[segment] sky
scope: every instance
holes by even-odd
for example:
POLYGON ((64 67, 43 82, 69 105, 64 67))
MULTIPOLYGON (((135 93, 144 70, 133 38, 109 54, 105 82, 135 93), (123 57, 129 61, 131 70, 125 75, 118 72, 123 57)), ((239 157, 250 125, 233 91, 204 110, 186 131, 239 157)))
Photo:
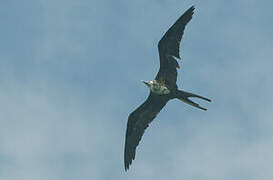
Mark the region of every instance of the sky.
POLYGON ((273 88, 272 69, 273 65, 272 10, 273 2, 264 0, 216 0, 183 0, 131 0, 77 0, 1 0, 0 6, 0 180, 72 180, 76 179, 89 180, 127 179, 136 180, 142 179, 229 180, 264 180, 273 179, 272 163, 273 159, 273 99, 271 95, 273 88), (178 73, 178 85, 181 89, 211 98, 211 103, 195 100, 208 109, 206 113, 177 100, 170 101, 147 129, 137 150, 136 158, 128 172, 124 172, 123 154, 126 126, 128 115, 147 98, 149 91, 140 80, 153 80, 159 68, 157 44, 161 37, 180 15, 192 5, 196 7, 193 18, 186 28, 182 41, 180 51, 182 59, 178 73))

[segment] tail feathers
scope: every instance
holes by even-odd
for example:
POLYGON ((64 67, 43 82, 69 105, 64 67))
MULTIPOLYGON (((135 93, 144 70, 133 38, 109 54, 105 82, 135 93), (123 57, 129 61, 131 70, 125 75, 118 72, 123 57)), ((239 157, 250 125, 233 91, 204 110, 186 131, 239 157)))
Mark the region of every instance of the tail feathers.
POLYGON ((202 107, 198 104, 194 102, 189 99, 190 97, 194 97, 199 98, 205 100, 209 102, 211 102, 211 100, 207 98, 191 93, 179 90, 177 92, 177 98, 182 101, 190 105, 200 109, 203 110, 207 111, 206 110, 208 109, 202 107))
POLYGON ((206 108, 202 107, 198 104, 194 102, 187 98, 183 99, 185 98, 177 98, 179 99, 187 104, 188 104, 195 107, 205 111, 208 110, 206 108))

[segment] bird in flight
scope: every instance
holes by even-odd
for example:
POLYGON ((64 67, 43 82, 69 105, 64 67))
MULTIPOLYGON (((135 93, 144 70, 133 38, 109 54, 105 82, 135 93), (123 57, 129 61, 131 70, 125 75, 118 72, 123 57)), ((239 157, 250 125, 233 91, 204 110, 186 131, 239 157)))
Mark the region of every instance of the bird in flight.
POLYGON ((190 105, 203 110, 207 110, 191 100, 189 98, 193 97, 202 99, 210 102, 211 100, 207 98, 185 91, 179 90, 176 83, 177 79, 177 69, 179 69, 179 65, 176 59, 180 59, 179 52, 179 47, 184 31, 186 25, 192 18, 194 11, 194 6, 192 6, 177 20, 165 34, 159 42, 158 46, 160 61, 160 68, 154 80, 150 81, 142 81, 150 89, 150 93, 146 101, 130 114, 128 119, 127 126, 125 141, 124 160, 125 170, 126 172, 134 159, 135 159, 136 149, 143 135, 145 130, 160 111, 166 104, 170 100, 176 98, 190 105))

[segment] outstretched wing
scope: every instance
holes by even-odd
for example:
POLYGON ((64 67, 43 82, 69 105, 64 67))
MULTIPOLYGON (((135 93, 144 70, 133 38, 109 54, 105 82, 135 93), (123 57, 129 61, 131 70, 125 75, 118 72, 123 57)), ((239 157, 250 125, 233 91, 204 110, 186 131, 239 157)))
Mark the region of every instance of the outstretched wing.
POLYGON ((160 111, 166 104, 168 100, 169 99, 163 96, 157 95, 151 92, 149 96, 146 101, 133 112, 130 114, 128 119, 127 126, 125 144, 124 158, 125 170, 129 169, 129 167, 132 162, 135 158, 136 148, 138 145, 143 135, 145 130, 160 111))
POLYGON ((176 86, 177 74, 177 68, 179 68, 178 62, 177 62, 175 58, 176 58, 180 59, 179 50, 180 41, 181 41, 184 31, 185 27, 187 24, 192 18, 192 16, 194 12, 194 6, 192 6, 179 18, 165 34, 159 42, 158 45, 159 54, 160 58, 160 68, 155 80, 164 81, 168 86, 173 87, 171 86, 176 86))

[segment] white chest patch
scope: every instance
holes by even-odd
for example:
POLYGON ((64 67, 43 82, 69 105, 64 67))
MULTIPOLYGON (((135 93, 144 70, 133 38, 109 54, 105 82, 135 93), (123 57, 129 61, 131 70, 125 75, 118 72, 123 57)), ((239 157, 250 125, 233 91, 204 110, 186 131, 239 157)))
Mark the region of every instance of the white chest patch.
POLYGON ((170 90, 165 86, 161 84, 157 83, 153 83, 150 89, 151 89, 151 91, 155 93, 160 95, 169 94, 170 92, 170 90))

